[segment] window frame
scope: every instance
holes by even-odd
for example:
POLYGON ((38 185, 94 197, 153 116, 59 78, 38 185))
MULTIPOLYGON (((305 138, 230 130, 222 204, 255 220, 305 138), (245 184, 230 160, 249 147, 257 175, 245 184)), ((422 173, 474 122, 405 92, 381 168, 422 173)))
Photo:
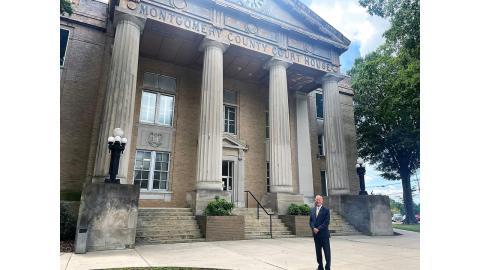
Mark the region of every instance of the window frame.
POLYGON ((268 161, 266 161, 266 192, 269 193, 271 192, 270 173, 271 175, 270 170, 270 162, 268 161))
POLYGON ((140 99, 140 106, 139 123, 144 124, 159 126, 166 127, 172 127, 174 126, 175 106, 175 95, 167 92, 159 91, 152 90, 148 88, 143 88, 142 91, 142 95, 140 99), (154 114, 154 121, 152 122, 145 121, 141 119, 142 101, 144 92, 150 93, 156 95, 155 109, 154 114), (164 95, 162 96, 168 96, 173 98, 172 104, 172 108, 171 125, 166 124, 162 124, 158 122, 157 121, 157 115, 159 115, 160 107, 160 96, 164 95))
MULTIPOLYGON (((229 134, 233 135, 237 135, 238 132, 237 123, 238 105, 234 105, 230 103, 224 103, 223 106, 223 122, 224 128, 223 132, 229 134), (225 112, 227 107, 233 109, 234 111, 234 120, 233 118, 234 123, 234 127, 235 131, 234 133, 227 131, 225 131, 225 120, 226 122, 225 116, 225 112)), ((228 128, 230 125, 231 124, 228 124, 228 128)), ((230 119, 227 120, 231 121, 230 119)))
POLYGON ((321 196, 328 196, 328 178, 327 171, 325 170, 320 170, 320 180, 322 187, 322 193, 323 195, 321 196), (324 172, 325 178, 325 187, 323 184, 322 176, 322 172, 324 172))
POLYGON ((270 138, 270 130, 269 115, 269 111, 265 111, 265 140, 269 140, 270 138))
MULTIPOLYGON (((140 183, 140 191, 145 192, 162 192, 169 191, 170 174, 171 164, 171 152, 140 149, 136 149, 135 156, 134 166, 133 179, 133 183, 135 186, 135 176, 136 166, 137 162, 136 155, 138 151, 145 152, 150 152, 150 162, 148 178, 147 188, 142 188, 140 183), (161 189, 161 183, 159 183, 159 189, 153 189, 154 175, 155 171, 162 172, 166 172, 167 174, 165 189, 161 189), (167 171, 155 170, 156 156, 158 154, 168 154, 167 167, 167 171)), ((162 182, 161 177, 158 181, 162 182)))
POLYGON ((63 27, 60 27, 60 31, 65 30, 63 31, 67 31, 67 33, 68 33, 66 42, 65 46, 65 50, 63 58, 63 63, 60 64, 60 68, 64 68, 66 60, 67 52, 70 38, 71 30, 68 29, 63 27))
POLYGON ((320 146, 319 142, 318 137, 321 137, 321 146, 322 152, 319 151, 318 153, 318 157, 325 157, 325 137, 322 135, 317 135, 317 150, 321 149, 320 148, 319 146, 320 146))
POLYGON ((324 114, 324 97, 323 92, 319 92, 315 93, 315 104, 316 112, 315 110, 316 115, 316 119, 324 119, 325 115, 324 114), (322 114, 320 117, 318 114, 318 109, 317 102, 318 96, 321 96, 322 98, 322 114))

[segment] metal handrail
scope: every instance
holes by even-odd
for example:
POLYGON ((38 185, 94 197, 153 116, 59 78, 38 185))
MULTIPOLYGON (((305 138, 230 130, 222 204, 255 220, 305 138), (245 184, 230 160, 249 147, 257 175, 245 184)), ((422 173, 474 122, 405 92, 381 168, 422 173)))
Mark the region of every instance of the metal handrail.
POLYGON ((247 190, 248 191, 243 191, 247 193, 246 196, 246 207, 248 212, 248 194, 250 194, 257 203, 257 219, 259 219, 259 208, 261 207, 268 216, 269 214, 270 224, 270 232, 271 238, 273 238, 272 227, 272 215, 275 215, 272 213, 268 213, 266 210, 257 199, 253 194, 253 193, 247 190))

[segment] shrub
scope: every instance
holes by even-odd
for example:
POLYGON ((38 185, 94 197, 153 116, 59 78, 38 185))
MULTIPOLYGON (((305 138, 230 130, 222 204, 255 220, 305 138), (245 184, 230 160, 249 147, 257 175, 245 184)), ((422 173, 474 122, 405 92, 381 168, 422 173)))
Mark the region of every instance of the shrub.
POLYGON ((215 196, 215 200, 210 202, 207 206, 205 210, 205 215, 210 216, 227 216, 231 215, 231 211, 233 210, 234 204, 230 202, 228 202, 224 199, 223 198, 221 199, 217 196, 215 196))
POLYGON ((288 214, 291 215, 299 215, 300 213, 300 209, 298 205, 293 203, 288 207, 288 214))
POLYGON ((309 215, 310 213, 310 209, 308 205, 307 204, 299 205, 292 203, 288 208, 288 214, 291 215, 309 215))
POLYGON ((301 213, 299 214, 302 215, 310 215, 310 207, 306 204, 302 204, 304 205, 300 205, 299 208, 301 213))
POLYGON ((60 238, 62 241, 65 240, 74 240, 75 238, 76 226, 76 221, 72 214, 62 205, 60 205, 60 238))

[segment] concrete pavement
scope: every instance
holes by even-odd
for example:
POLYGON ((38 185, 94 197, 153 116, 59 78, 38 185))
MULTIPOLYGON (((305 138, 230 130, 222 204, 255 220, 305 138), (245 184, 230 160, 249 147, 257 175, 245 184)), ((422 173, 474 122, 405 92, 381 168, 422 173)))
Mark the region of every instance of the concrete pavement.
MULTIPOLYGON (((204 242, 138 246, 134 249, 124 250, 92 252, 85 254, 79 254, 65 253, 60 255, 61 270, 100 269, 122 267, 175 266, 233 269, 274 269, 311 270, 316 269, 316 262, 313 238, 278 238, 276 239, 267 239, 232 241, 204 242)), ((420 234, 412 232, 394 229, 401 234, 396 236, 374 237, 360 235, 350 236, 337 236, 331 238, 332 260, 332 269, 338 270, 389 269, 411 270, 420 268, 420 234)))

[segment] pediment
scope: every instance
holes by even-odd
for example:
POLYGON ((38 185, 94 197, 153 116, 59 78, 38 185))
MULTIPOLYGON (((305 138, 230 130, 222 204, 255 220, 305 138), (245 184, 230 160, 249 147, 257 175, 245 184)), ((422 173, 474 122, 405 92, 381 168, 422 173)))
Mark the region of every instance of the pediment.
POLYGON ((234 136, 229 134, 224 134, 223 137, 222 144, 224 148, 230 148, 237 149, 248 150, 248 146, 243 142, 234 136))
POLYGON ((298 29, 321 36, 325 37, 346 47, 350 44, 350 41, 342 34, 332 26, 314 12, 299 0, 225 0, 224 1, 237 5, 249 13, 256 13, 265 16, 274 21, 278 21, 282 28, 289 27, 298 29))

